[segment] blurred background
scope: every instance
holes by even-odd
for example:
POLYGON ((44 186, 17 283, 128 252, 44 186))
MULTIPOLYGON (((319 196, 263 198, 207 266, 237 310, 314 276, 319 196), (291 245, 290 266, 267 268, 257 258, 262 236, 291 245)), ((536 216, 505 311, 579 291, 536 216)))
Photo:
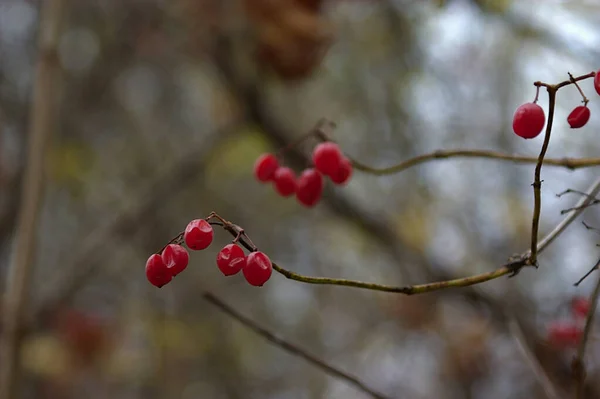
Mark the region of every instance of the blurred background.
MULTIPOLYGON (((323 116, 338 123, 333 137, 352 158, 378 168, 438 149, 485 149, 537 157, 543 137, 525 141, 511 133, 514 108, 535 98, 534 80, 556 83, 600 68, 600 6, 596 1, 424 0, 134 0, 130 1, 0 0, 0 282, 4 293, 12 286, 9 268, 15 257, 15 232, 27 159, 28 132, 41 131, 47 136, 34 245, 25 250, 32 256, 18 334, 14 398, 329 398, 360 399, 373 397, 264 339, 204 299, 206 289, 254 322, 392 398, 546 398, 549 384, 564 398, 574 389, 570 363, 575 350, 552 345, 547 338, 548 324, 570 319, 569 304, 573 297, 591 294, 596 276, 575 289, 575 283, 599 258, 598 235, 576 222, 539 258, 540 269, 525 269, 514 279, 502 278, 479 286, 410 297, 339 287, 305 285, 276 274, 260 289, 248 285, 240 274, 225 279, 215 265, 216 254, 232 237, 217 229, 212 247, 193 255, 183 275, 159 290, 147 283, 144 262, 194 219, 213 211, 243 227, 257 246, 283 267, 302 274, 355 279, 399 286, 488 272, 530 246, 533 166, 486 160, 436 160, 395 175, 378 177, 356 171, 348 187, 328 186, 321 204, 310 210, 253 180, 253 163, 262 152, 275 151, 305 133, 323 116)), ((591 119, 584 129, 570 130, 565 117, 582 100, 573 85, 559 92, 549 157, 593 157, 599 155, 600 102, 589 79, 580 84, 590 99, 591 119)), ((563 218, 560 213, 579 198, 554 195, 569 188, 583 190, 597 177, 595 168, 574 171, 548 166, 543 169, 541 237, 563 218)), ((587 353, 588 376, 585 397, 600 398, 598 344, 592 338, 587 353)), ((285 157, 297 172, 308 165, 312 142, 285 157)), ((583 221, 600 227, 597 211, 592 207, 584 213, 583 221)), ((547 110, 547 94, 542 91, 539 103, 547 110)))

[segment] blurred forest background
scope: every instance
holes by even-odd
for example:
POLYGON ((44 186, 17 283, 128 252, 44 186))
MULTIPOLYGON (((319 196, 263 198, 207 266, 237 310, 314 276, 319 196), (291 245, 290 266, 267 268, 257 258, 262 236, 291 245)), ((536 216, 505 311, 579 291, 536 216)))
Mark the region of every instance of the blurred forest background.
MULTIPOLYGON (((570 298, 591 293, 596 276, 575 289, 572 284, 599 259, 598 236, 576 223, 540 256, 540 267, 474 287, 410 297, 341 287, 311 286, 289 280, 276 273, 262 289, 249 286, 240 275, 225 279, 214 264, 217 251, 232 238, 218 229, 210 249, 193 254, 185 276, 158 290, 144 276, 144 262, 190 221, 214 211, 244 227, 255 243, 283 267, 303 274, 356 279, 393 285, 424 283, 492 270, 528 247, 531 228, 533 165, 459 159, 434 161, 395 175, 378 177, 356 171, 348 187, 328 187, 320 204, 310 211, 253 180, 252 167, 259 154, 282 147, 309 130, 323 116, 338 123, 333 136, 347 153, 370 166, 386 166, 438 149, 479 148, 537 157, 543 138, 524 141, 510 131, 513 109, 536 96, 532 81, 558 82, 600 68, 600 5, 597 1, 423 0, 134 0, 128 1, 0 0, 0 281, 6 293, 22 188, 38 63, 46 68, 37 84, 38 106, 46 108, 49 143, 43 160, 45 182, 21 330, 16 398, 326 398, 363 399, 371 396, 262 338, 203 298, 206 289, 250 319, 391 398, 547 398, 547 378, 563 398, 574 388, 570 364, 574 351, 548 345, 547 324, 567 317, 570 298), (40 19, 47 32, 39 43, 40 19)), ((600 103, 589 80, 581 84, 590 98, 591 120, 583 130, 569 130, 565 117, 581 100, 573 85, 560 91, 549 157, 599 156, 600 103)), ((541 236, 563 219, 560 213, 577 199, 554 195, 568 188, 584 190, 596 177, 596 169, 543 168, 541 236)), ((586 398, 600 398, 600 347, 593 340, 588 348, 586 398)), ((286 159, 298 170, 307 165, 311 147, 303 147, 286 159)), ((600 227, 597 210, 589 208, 582 220, 600 227)), ((547 111, 547 94, 541 92, 541 104, 547 111)))

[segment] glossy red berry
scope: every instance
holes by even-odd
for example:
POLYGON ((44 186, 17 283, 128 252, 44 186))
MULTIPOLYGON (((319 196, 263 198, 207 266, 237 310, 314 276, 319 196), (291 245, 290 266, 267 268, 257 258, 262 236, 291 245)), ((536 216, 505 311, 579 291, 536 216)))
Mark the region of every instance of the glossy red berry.
POLYGON ((594 79, 594 87, 599 96, 600 94, 600 70, 596 72, 594 79))
POLYGON ((590 117, 590 109, 586 106, 577 106, 568 116, 567 120, 571 128, 580 128, 584 126, 588 121, 590 117))
POLYGON ((542 132, 545 122, 545 115, 543 109, 538 105, 534 103, 527 103, 518 107, 513 118, 513 131, 519 136, 526 139, 530 139, 536 137, 542 132))
POLYGON ((572 348, 578 345, 582 337, 583 332, 581 328, 574 324, 562 322, 555 322, 548 327, 548 339, 551 344, 559 348, 572 348))
POLYGON ((272 273, 272 264, 268 256, 262 252, 258 251, 249 254, 246 259, 246 265, 243 269, 244 276, 248 283, 254 286, 261 286, 268 281, 272 273))
POLYGON ((261 182, 266 182, 272 180, 275 172, 278 169, 279 165, 277 158, 272 154, 267 153, 261 155, 256 161, 254 167, 254 174, 257 180, 261 182))
POLYGON ((571 304, 571 308, 574 315, 580 318, 586 318, 590 310, 591 305, 589 299, 581 297, 576 297, 578 298, 574 298, 571 304))
POLYGON ((172 279, 172 275, 163 261, 161 256, 157 254, 153 254, 147 259, 145 270, 148 281, 153 285, 159 288, 170 282, 172 279))
POLYGON ((317 170, 310 168, 303 171, 298 180, 296 195, 299 202, 306 207, 314 207, 320 199, 322 195, 324 184, 322 175, 317 170))
POLYGON ((329 176, 335 174, 338 170, 343 157, 343 155, 338 145, 332 142, 324 142, 326 143, 321 143, 315 147, 312 157, 315 168, 324 175, 329 176))
POLYGON ((297 185, 295 173, 294 174, 293 170, 287 167, 279 167, 274 174, 273 178, 276 191, 283 197, 288 197, 292 195, 296 192, 297 185))
POLYGON ((337 171, 329 177, 333 183, 340 185, 346 184, 350 179, 352 175, 353 169, 352 165, 349 159, 344 157, 341 162, 339 167, 337 171))
POLYGON ((217 258, 217 264, 219 269, 225 276, 229 276, 237 274, 241 270, 246 266, 246 257, 244 252, 242 248, 237 245, 232 243, 227 245, 218 253, 217 258))
POLYGON ((196 250, 201 250, 206 248, 212 243, 213 237, 213 228, 206 220, 202 219, 195 219, 190 222, 187 226, 184 233, 184 240, 189 249, 196 250))
POLYGON ((183 271, 187 266, 189 262, 189 255, 187 251, 183 246, 176 244, 170 244, 166 246, 161 255, 161 257, 173 277, 174 277, 183 271))

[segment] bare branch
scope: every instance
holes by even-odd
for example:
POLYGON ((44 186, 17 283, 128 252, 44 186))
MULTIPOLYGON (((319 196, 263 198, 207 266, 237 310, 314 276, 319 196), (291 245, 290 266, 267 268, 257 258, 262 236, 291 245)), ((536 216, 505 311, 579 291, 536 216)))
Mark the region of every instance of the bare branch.
POLYGON ((28 151, 21 197, 22 201, 17 222, 14 257, 10 267, 6 283, 7 287, 4 299, 3 333, 0 350, 0 398, 7 399, 14 397, 17 384, 21 325, 31 279, 31 270, 34 259, 37 228, 44 187, 44 170, 46 149, 50 139, 53 127, 55 84, 59 69, 56 63, 57 58, 56 51, 60 27, 65 6, 64 0, 48 0, 42 3, 39 38, 39 50, 33 89, 33 103, 31 111, 30 129, 28 139, 28 151))
POLYGON ((509 317, 508 327, 510 332, 515 340, 518 348, 526 361, 533 372, 536 379, 544 391, 547 397, 551 399, 557 399, 561 398, 557 390, 536 357, 528 346, 523 332, 517 320, 513 317, 509 317))
MULTIPOLYGON (((393 286, 360 281, 334 278, 308 276, 296 273, 286 269, 273 262, 273 269, 289 279, 309 284, 324 285, 334 285, 409 295, 423 294, 444 289, 466 287, 493 280, 506 275, 513 276, 517 274, 522 267, 526 266, 530 253, 527 251, 515 257, 516 260, 511 261, 493 271, 466 277, 423 284, 403 286, 393 286)), ((207 219, 217 218, 220 222, 218 225, 227 231, 251 252, 258 249, 240 227, 220 216, 216 212, 211 212, 207 219)), ((558 237, 575 219, 583 210, 583 208, 572 213, 564 219, 548 234, 537 243, 537 252, 540 253, 546 249, 554 239, 558 237)), ((585 203, 600 190, 600 177, 589 188, 589 194, 580 199, 581 204, 585 203)), ((178 237, 183 233, 179 233, 178 237)))
POLYGON ((594 181, 586 191, 586 194, 576 203, 574 211, 572 212, 564 219, 549 233, 541 240, 537 242, 538 253, 543 251, 555 239, 585 210, 585 206, 590 203, 595 196, 600 192, 600 177, 594 181))
POLYGON ((587 343, 591 337, 591 332, 600 294, 600 279, 599 277, 593 292, 590 297, 590 301, 591 305, 587 315, 582 339, 579 345, 576 356, 572 363, 573 373, 577 382, 575 397, 577 399, 584 399, 584 395, 586 372, 584 359, 587 343))
POLYGON ((226 314, 238 321, 246 327, 275 345, 292 354, 303 359, 328 374, 338 379, 345 381, 357 389, 370 396, 377 399, 388 399, 389 397, 370 388, 363 382, 356 377, 344 372, 302 349, 256 323, 249 318, 241 314, 231 307, 209 292, 205 292, 201 295, 205 300, 218 308, 226 314))
MULTIPOLYGON (((375 175, 387 175, 399 173, 415 166, 432 161, 449 159, 454 158, 469 158, 495 160, 524 164, 534 164, 538 162, 538 158, 526 156, 514 155, 488 150, 464 150, 460 149, 458 150, 440 150, 414 157, 395 165, 389 167, 377 168, 371 167, 356 160, 352 159, 352 163, 354 168, 363 172, 375 175)), ((543 160, 543 165, 548 166, 563 167, 572 170, 589 167, 600 166, 600 158, 551 158, 543 160)))
POLYGON ((598 260, 594 266, 577 281, 577 282, 573 285, 577 287, 578 286, 588 277, 596 270, 600 267, 600 260, 598 260))

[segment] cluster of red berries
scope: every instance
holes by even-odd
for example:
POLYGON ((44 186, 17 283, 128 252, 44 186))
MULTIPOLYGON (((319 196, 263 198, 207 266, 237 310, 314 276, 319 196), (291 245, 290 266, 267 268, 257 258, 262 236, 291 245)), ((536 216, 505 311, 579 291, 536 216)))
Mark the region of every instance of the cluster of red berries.
MULTIPOLYGON (((268 281, 272 273, 272 263, 267 255, 259 251, 252 252, 246 256, 243 249, 234 242, 225 246, 217 255, 216 263, 220 271, 226 276, 232 276, 242 271, 247 282, 254 286, 261 286, 268 281)), ((149 257, 146 263, 146 277, 151 284, 160 288, 168 283, 186 268, 189 262, 189 253, 180 243, 169 243, 160 254, 154 254, 149 257)), ((204 250, 212 243, 214 233, 211 225, 206 219, 195 219, 188 224, 183 234, 183 241, 190 250, 204 250)))
MULTIPOLYGON (((513 131, 519 136, 526 139, 531 139, 539 135, 543 130, 545 123, 545 114, 542 108, 535 101, 532 103, 527 103, 519 106, 515 112, 513 119, 513 131)), ((580 128, 587 124, 590 117, 590 111, 587 105, 587 101, 584 97, 584 105, 575 107, 567 117, 567 121, 572 129, 580 128)), ((594 82, 594 87, 599 96, 600 94, 600 71, 595 73, 594 82)))
POLYGON ((581 340, 583 333, 583 328, 582 324, 590 310, 590 302, 587 298, 577 297, 572 300, 571 305, 571 315, 573 316, 573 320, 569 321, 558 321, 551 324, 548 329, 548 341, 554 346, 561 349, 568 348, 572 348, 577 346, 581 340))
POLYGON ((321 198, 324 186, 323 175, 328 176, 333 183, 339 185, 345 184, 350 180, 353 170, 350 160, 344 156, 338 145, 332 142, 324 142, 315 147, 312 156, 313 168, 306 169, 297 177, 292 169, 281 165, 274 154, 262 154, 254 164, 254 177, 260 182, 264 183, 272 181, 277 192, 283 197, 289 197, 295 194, 298 201, 306 207, 314 207, 321 198))

